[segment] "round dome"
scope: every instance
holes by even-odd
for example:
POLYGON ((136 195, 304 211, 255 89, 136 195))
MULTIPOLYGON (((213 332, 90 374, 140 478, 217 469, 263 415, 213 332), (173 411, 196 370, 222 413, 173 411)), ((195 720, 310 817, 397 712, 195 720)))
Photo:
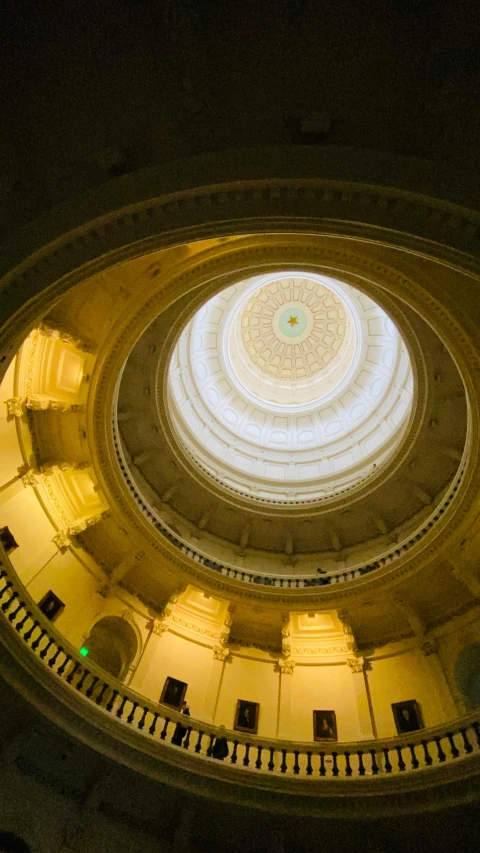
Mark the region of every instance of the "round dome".
POLYGON ((183 450, 207 473, 226 487, 255 499, 294 504, 327 498, 366 479, 392 455, 404 435, 413 401, 413 376, 408 350, 392 321, 374 301, 350 285, 320 274, 290 272, 257 276, 226 288, 206 303, 187 324, 179 338, 169 367, 169 404, 174 430, 183 450))

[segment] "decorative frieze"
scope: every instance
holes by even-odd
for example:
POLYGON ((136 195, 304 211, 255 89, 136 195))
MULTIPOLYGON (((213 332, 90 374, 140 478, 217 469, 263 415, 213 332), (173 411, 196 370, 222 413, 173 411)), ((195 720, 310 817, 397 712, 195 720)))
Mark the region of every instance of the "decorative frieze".
POLYGON ((91 349, 90 345, 86 344, 81 338, 75 337, 64 331, 52 328, 42 322, 38 327, 38 331, 45 337, 46 337, 61 341, 64 343, 69 344, 77 349, 86 353, 90 353, 91 349))
POLYGON ((50 411, 68 412, 66 411, 76 412, 83 411, 83 404, 73 404, 58 400, 41 398, 30 396, 26 400, 26 408, 35 411, 45 411, 52 410, 50 411))

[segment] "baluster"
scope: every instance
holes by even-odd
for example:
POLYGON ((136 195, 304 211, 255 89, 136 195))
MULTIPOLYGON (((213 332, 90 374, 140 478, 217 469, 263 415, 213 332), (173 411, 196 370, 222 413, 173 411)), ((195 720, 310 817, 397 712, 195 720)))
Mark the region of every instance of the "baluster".
POLYGON ((385 769, 386 773, 391 773, 392 771, 392 766, 389 759, 389 749, 385 746, 382 750, 384 754, 385 760, 385 769))
POLYGON ((428 751, 428 746, 427 741, 423 740, 421 741, 424 751, 425 762, 429 767, 433 762, 433 760, 428 751))
POLYGON ((92 680, 90 685, 85 694, 87 698, 91 698, 96 687, 99 681, 100 680, 98 676, 92 676, 92 680))
POLYGON ((231 758, 231 762, 232 764, 236 764, 237 760, 237 750, 239 743, 236 739, 234 742, 234 746, 231 758))
POLYGON ((42 649, 39 656, 41 659, 45 659, 46 656, 48 652, 54 641, 52 639, 48 638, 48 642, 46 646, 42 649))
POLYGON ((57 647, 56 651, 55 652, 48 661, 48 666, 53 668, 55 665, 58 657, 63 651, 62 647, 57 647))
POLYGON ((286 773, 287 769, 287 760, 286 762, 287 751, 286 749, 282 749, 282 762, 280 768, 280 769, 282 773, 286 773))
POLYGON ((294 750, 294 754, 295 758, 294 765, 293 769, 294 775, 298 775, 300 770, 299 763, 299 752, 298 750, 294 750))
POLYGON ((333 751, 332 755, 333 761, 332 774, 335 778, 339 775, 339 771, 337 761, 337 753, 333 751))
POLYGON ((42 627, 40 633, 38 636, 32 644, 31 646, 32 650, 36 651, 38 648, 41 642, 47 633, 47 631, 43 628, 42 627))
POLYGON ((197 742, 195 746, 195 751, 197 754, 201 752, 201 746, 203 735, 204 733, 200 730, 198 733, 198 737, 197 742))
POLYGON ((269 771, 273 771, 275 769, 274 758, 275 751, 274 747, 270 747, 269 749, 270 753, 270 759, 267 766, 269 771))
POLYGON ((72 669, 68 674, 66 680, 67 683, 71 684, 75 675, 80 668, 81 670, 81 666, 78 662, 74 662, 74 665, 72 669))
POLYGON ((262 765, 262 763, 261 756, 263 747, 258 745, 257 750, 257 758, 255 764, 256 769, 261 769, 262 765))
POLYGON ((20 601, 16 609, 11 613, 8 616, 9 621, 12 622, 14 621, 21 609, 25 607, 25 602, 21 601, 20 601))
POLYGON ((164 740, 166 739, 168 727, 170 722, 170 718, 166 717, 164 721, 164 726, 161 733, 160 734, 160 739, 164 740))
POLYGON ((438 759, 440 763, 441 763, 445 762, 446 758, 446 756, 442 748, 440 738, 438 736, 434 738, 437 747, 438 759))
POLYGON ((249 758, 250 744, 246 744, 245 747, 245 754, 243 762, 244 766, 248 766, 249 764, 249 758))
POLYGON ((447 735, 446 735, 449 741, 452 758, 455 758, 459 756, 459 751, 455 744, 453 737, 453 733, 448 731, 447 735))
POLYGON ((408 744, 408 746, 409 750, 410 748, 412 769, 417 769, 419 766, 419 762, 416 755, 415 749, 415 745, 413 744, 408 744))
POLYGON ((363 761, 363 754, 364 754, 362 750, 357 750, 357 754, 359 761, 359 774, 360 776, 364 776, 366 772, 363 761))
POLYGON ((39 623, 38 620, 35 620, 30 628, 26 633, 23 638, 27 643, 29 642, 33 634, 37 627, 39 627, 39 623))
POLYGON ((346 766, 345 775, 349 778, 353 773, 350 762, 350 752, 346 751, 344 754, 346 762, 346 766))
POLYGON ((209 757, 213 756, 212 755, 213 747, 215 739, 215 735, 213 733, 211 734, 210 735, 210 740, 206 755, 209 757))
POLYGON ((376 750, 371 748, 370 752, 372 759, 372 774, 374 775, 378 775, 379 771, 379 767, 376 760, 376 750))
POLYGON ((11 604, 15 599, 19 597, 19 593, 15 591, 13 591, 10 597, 6 602, 1 605, 2 612, 6 612, 11 604))
POLYGON ((119 694, 118 690, 114 689, 110 698, 106 706, 106 709, 108 712, 112 712, 114 705, 115 701, 119 694))
POLYGON ((463 742, 466 753, 470 753, 473 751, 473 747, 469 741, 467 737, 466 728, 462 728, 458 730, 462 734, 463 742))
POLYGON ((325 755, 324 751, 319 753, 320 757, 320 768, 319 770, 320 776, 324 777, 326 775, 325 760, 325 755))
POLYGON ((144 729, 146 717, 148 712, 148 708, 144 705, 144 710, 141 718, 138 724, 138 728, 139 730, 143 730, 144 729))
POLYGON ((31 616, 32 615, 30 611, 26 610, 25 616, 23 618, 15 627, 15 630, 19 632, 22 631, 26 623, 31 616))
POLYGON ((312 757, 312 753, 311 751, 307 751, 307 761, 306 774, 307 776, 311 776, 313 772, 312 762, 311 761, 312 757))
POLYGON ((184 749, 189 749, 190 739, 192 728, 190 725, 187 729, 186 736, 184 740, 182 745, 184 749))
POLYGON ((4 597, 3 596, 3 595, 8 589, 12 587, 12 583, 11 581, 7 581, 0 591, 0 596, 4 597))
POLYGON ((57 671, 58 676, 63 676, 64 673, 67 666, 72 660, 71 656, 67 653, 63 662, 57 671))
POLYGON ((127 723, 132 724, 134 721, 134 717, 136 710, 139 706, 139 705, 140 704, 133 700, 131 712, 127 718, 127 723))
POLYGON ((480 725, 478 721, 474 721, 471 725, 475 732, 477 743, 480 747, 480 725))
POLYGON ((404 761, 402 753, 402 747, 400 746, 395 746, 396 749, 398 757, 398 769, 401 771, 405 771, 406 767, 405 761, 404 761))
POLYGON ((118 709, 117 708, 116 716, 120 719, 122 718, 125 707, 126 704, 128 700, 128 696, 123 696, 122 699, 121 703, 118 709))
POLYGON ((83 669, 83 672, 81 678, 77 684, 76 687, 77 690, 82 690, 83 686, 84 683, 87 677, 90 673, 87 669, 83 669))
POLYGON ((156 725, 159 715, 157 712, 153 712, 153 720, 149 728, 149 734, 154 737, 156 726, 156 725))

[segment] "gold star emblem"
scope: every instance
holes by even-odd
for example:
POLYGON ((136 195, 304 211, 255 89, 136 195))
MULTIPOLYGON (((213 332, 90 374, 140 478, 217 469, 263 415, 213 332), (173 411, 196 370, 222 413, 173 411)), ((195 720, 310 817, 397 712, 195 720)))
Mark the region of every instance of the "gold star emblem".
POLYGON ((298 325, 298 318, 295 316, 290 316, 289 320, 287 322, 291 325, 292 329, 295 325, 298 325))

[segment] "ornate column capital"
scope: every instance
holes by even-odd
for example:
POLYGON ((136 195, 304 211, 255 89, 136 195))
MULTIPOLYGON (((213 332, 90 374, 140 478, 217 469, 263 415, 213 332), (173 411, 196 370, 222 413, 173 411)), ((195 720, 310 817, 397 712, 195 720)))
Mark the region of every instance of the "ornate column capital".
POLYGON ((213 647, 213 654, 214 660, 224 661, 229 657, 230 653, 230 649, 224 646, 217 645, 213 647))
POLYGON ((161 637, 168 632, 169 628, 167 623, 163 621, 159 620, 154 620, 153 629, 153 633, 158 636, 161 637))
POLYGON ((363 657, 353 657, 346 660, 347 665, 348 665, 353 673, 363 673, 367 667, 367 663, 363 657))
POLYGON ((22 397, 17 396, 5 400, 7 408, 7 419, 22 417, 24 413, 23 406, 24 401, 22 397))
POLYGON ((53 542, 62 554, 66 552, 71 544, 71 540, 66 532, 60 530, 52 539, 53 542))
POLYGON ((294 669, 296 664, 296 660, 286 659, 278 659, 278 666, 282 675, 293 675, 294 669))
POLYGON ((29 486, 34 487, 38 484, 37 476, 37 472, 33 468, 29 468, 21 477, 24 486, 27 487, 29 486))

